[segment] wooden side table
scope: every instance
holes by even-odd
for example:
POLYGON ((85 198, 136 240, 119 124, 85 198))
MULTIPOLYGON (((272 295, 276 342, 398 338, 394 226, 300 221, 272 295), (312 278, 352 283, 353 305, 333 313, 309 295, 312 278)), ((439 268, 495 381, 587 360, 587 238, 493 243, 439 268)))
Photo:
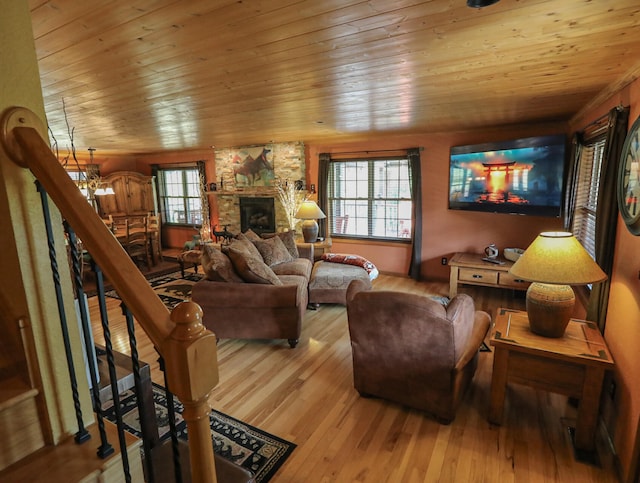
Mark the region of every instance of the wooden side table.
POLYGON ((496 424, 501 424, 507 382, 522 384, 547 391, 566 395, 580 400, 576 422, 574 443, 577 450, 594 451, 600 398, 605 371, 613 369, 614 361, 595 323, 571 318, 564 336, 560 338, 549 338, 536 335, 530 331, 526 312, 499 308, 489 344, 495 347, 489 416, 489 422, 496 424))
MULTIPOLYGON (((332 245, 332 238, 326 238, 321 241, 317 241, 313 243, 314 249, 314 257, 315 261, 319 260, 324 253, 329 253, 331 249, 332 245)), ((298 239, 297 242, 300 243, 304 243, 304 239, 298 239)))
POLYGON ((449 262, 450 270, 450 286, 449 295, 451 299, 456 295, 459 284, 466 284, 520 290, 526 290, 531 283, 517 278, 508 273, 513 263, 507 260, 498 258, 500 265, 482 260, 485 255, 473 253, 461 253, 455 253, 449 262))

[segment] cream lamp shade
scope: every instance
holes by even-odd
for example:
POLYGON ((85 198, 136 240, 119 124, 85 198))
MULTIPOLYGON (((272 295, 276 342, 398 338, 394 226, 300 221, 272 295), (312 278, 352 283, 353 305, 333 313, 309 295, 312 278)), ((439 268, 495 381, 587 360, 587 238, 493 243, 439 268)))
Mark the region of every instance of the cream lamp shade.
POLYGON ((295 215, 295 218, 304 220, 302 224, 302 229, 304 241, 308 243, 312 243, 317 241, 318 229, 317 219, 323 219, 327 217, 313 200, 307 200, 302 202, 295 215))
POLYGON ((546 337, 562 337, 573 312, 575 301, 575 295, 570 285, 584 285, 604 281, 607 277, 580 243, 570 232, 543 232, 534 241, 508 271, 515 277, 532 282, 527 292, 526 304, 530 327, 533 332, 546 337))

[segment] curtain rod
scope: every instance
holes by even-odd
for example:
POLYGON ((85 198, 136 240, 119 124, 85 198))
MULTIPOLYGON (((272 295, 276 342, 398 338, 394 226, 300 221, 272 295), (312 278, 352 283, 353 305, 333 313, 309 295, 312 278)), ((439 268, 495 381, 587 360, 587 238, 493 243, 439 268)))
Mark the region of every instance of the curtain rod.
MULTIPOLYGON (((376 153, 395 152, 406 151, 412 148, 400 148, 396 149, 376 150, 362 150, 346 152, 331 152, 327 154, 334 155, 338 155, 357 154, 364 153, 369 154, 376 153)), ((422 147, 417 148, 421 151, 425 149, 422 147)))
POLYGON ((593 126, 600 124, 608 119, 608 113, 603 115, 602 115, 588 124, 582 128, 582 132, 593 126))
MULTIPOLYGON (((590 127, 596 126, 608 120, 611 110, 608 111, 608 112, 602 115, 591 122, 585 126, 579 131, 583 132, 588 131, 590 127)), ((619 104, 617 106, 612 109, 616 109, 619 111, 625 109, 625 105, 619 104)))

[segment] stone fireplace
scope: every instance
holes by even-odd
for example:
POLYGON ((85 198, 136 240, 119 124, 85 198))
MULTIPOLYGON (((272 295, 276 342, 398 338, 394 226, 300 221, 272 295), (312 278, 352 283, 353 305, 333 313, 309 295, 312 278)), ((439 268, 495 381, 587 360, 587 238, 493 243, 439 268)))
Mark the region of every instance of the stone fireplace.
POLYGON ((240 219, 240 228, 243 233, 249 229, 258 234, 267 233, 272 233, 276 231, 276 220, 275 201, 273 197, 239 197, 240 219))
MULTIPOLYGON (((265 179, 258 180, 253 186, 248 186, 246 180, 236 173, 238 155, 242 158, 243 152, 256 146, 217 148, 215 154, 216 179, 219 180, 216 190, 207 193, 211 196, 215 196, 215 204, 212 214, 216 222, 215 229, 220 231, 225 227, 234 235, 247 230, 252 224, 252 230, 257 233, 278 232, 290 229, 288 218, 278 196, 274 180, 265 186, 265 179)), ((302 142, 267 143, 264 147, 270 152, 269 163, 273 166, 275 179, 294 180, 305 180, 305 148, 302 142)))

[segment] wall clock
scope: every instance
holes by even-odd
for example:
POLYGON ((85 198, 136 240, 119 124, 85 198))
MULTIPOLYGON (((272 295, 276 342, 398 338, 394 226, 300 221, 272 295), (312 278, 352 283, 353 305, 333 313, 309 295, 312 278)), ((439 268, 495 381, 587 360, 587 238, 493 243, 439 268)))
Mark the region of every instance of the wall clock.
POLYGON ((634 123, 627 135, 622 149, 618 177, 617 194, 619 211, 627 227, 632 234, 636 235, 640 235, 640 116, 634 123))

